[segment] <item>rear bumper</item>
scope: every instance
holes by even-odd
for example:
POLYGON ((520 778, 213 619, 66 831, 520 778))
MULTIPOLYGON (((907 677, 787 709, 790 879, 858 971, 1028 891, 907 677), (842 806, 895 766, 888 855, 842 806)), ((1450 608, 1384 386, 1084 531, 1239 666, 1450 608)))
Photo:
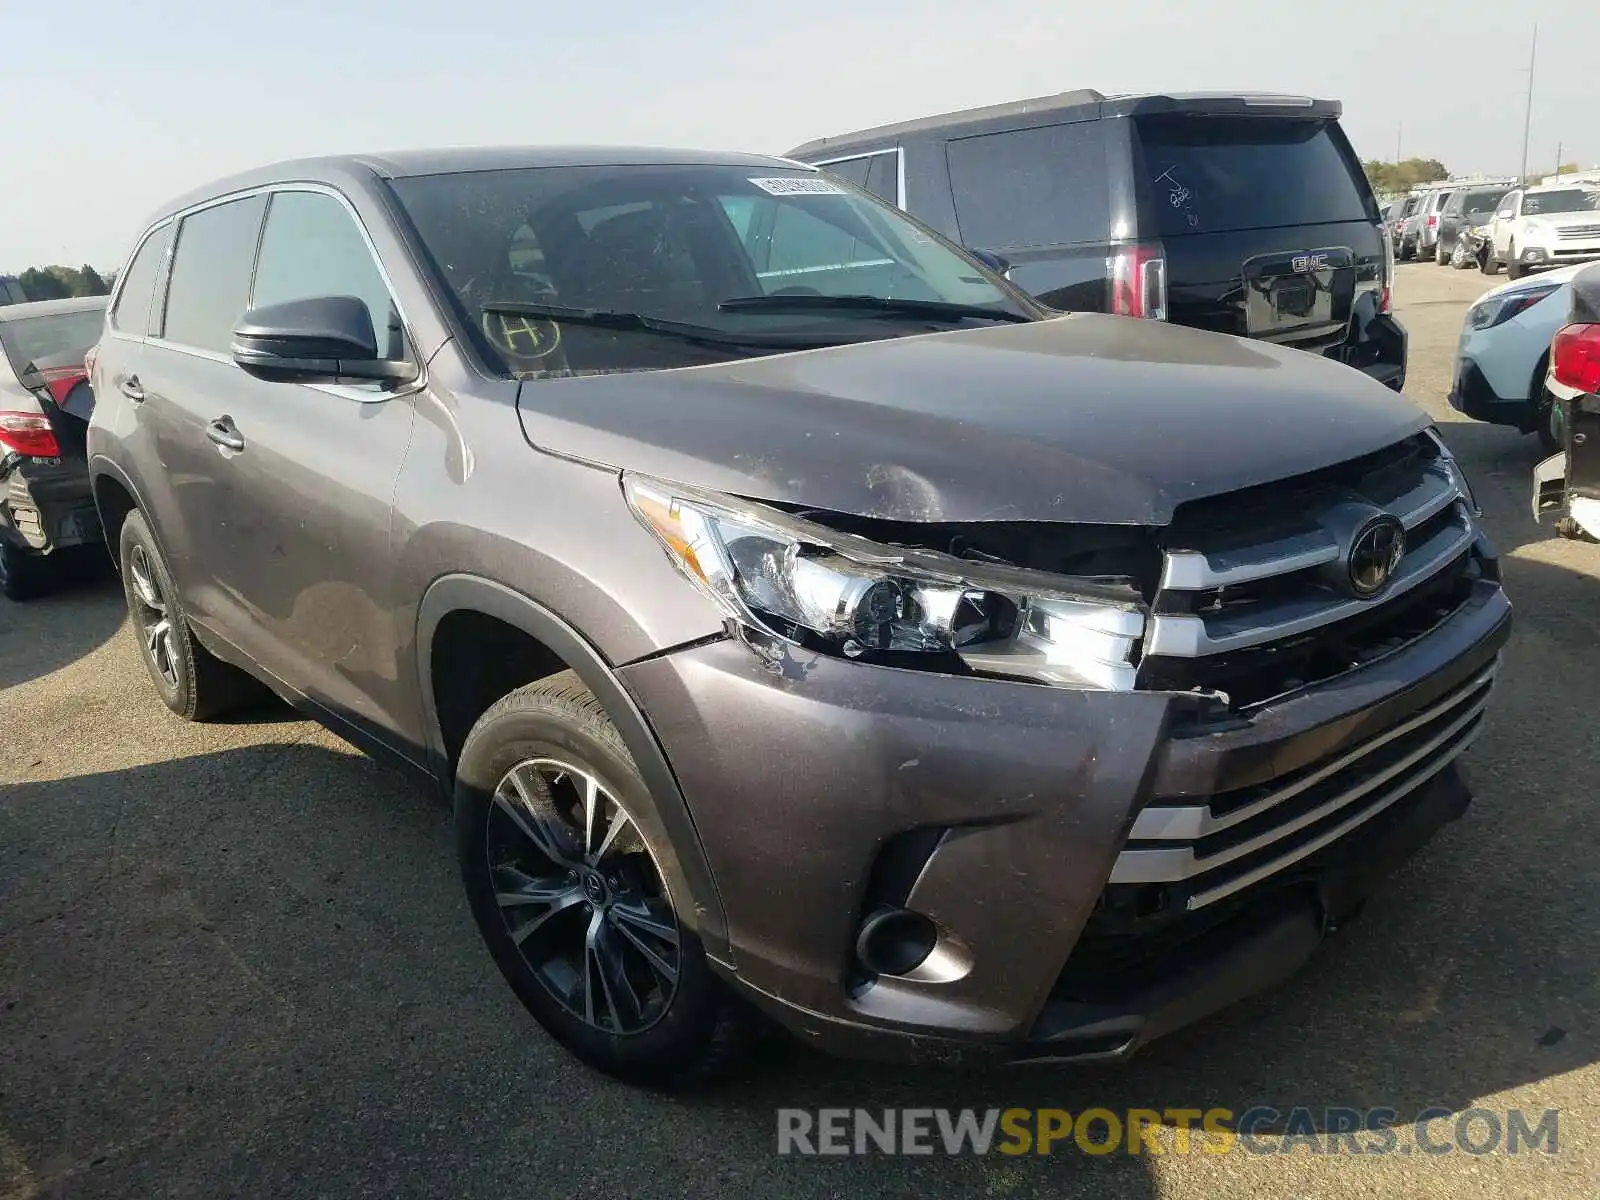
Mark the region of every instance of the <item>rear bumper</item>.
POLYGON ((1451 618, 1401 652, 1223 726, 1196 726, 1192 698, 1168 693, 1096 693, 874 668, 776 647, 766 661, 734 640, 699 646, 624 668, 621 674, 655 728, 689 805, 727 914, 732 961, 724 971, 751 999, 820 1048, 847 1055, 940 1063, 990 1058, 1113 1058, 1290 975, 1326 934, 1358 906, 1376 874, 1411 852, 1467 803, 1455 766, 1394 780, 1393 794, 1305 831, 1307 852, 1194 917, 1183 902, 1107 926, 1113 876, 1135 820, 1145 809, 1263 785, 1337 760, 1428 711, 1490 669, 1509 631, 1510 604, 1488 579, 1451 618), (938 931, 938 948, 923 967, 899 976, 865 974, 854 954, 862 918, 886 905, 924 914, 938 931))
POLYGON ((82 459, 64 458, 59 460, 23 459, 0 483, 0 539, 19 547, 41 554, 75 546, 100 543, 102 535, 86 464, 82 459))
POLYGON ((1408 352, 1408 334, 1404 326, 1391 314, 1380 314, 1366 323, 1364 327, 1353 321, 1350 335, 1344 342, 1324 353, 1355 367, 1392 390, 1402 391, 1405 383, 1408 352))

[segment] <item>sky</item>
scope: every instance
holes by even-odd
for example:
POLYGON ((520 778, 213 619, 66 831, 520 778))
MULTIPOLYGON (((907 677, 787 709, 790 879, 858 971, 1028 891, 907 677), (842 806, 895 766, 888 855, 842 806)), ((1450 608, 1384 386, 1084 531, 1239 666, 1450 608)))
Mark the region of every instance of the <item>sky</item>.
POLYGON ((1402 0, 1360 4, 1298 0, 965 0, 601 0, 555 4, 542 0, 252 0, 0 0, 0 274, 47 263, 119 266, 147 213, 169 198, 231 172, 290 157, 447 145, 606 143, 781 152, 812 137, 908 118, 1087 86, 1109 93, 1181 90, 1282 91, 1342 99, 1345 128, 1363 158, 1421 157, 1437 157, 1455 172, 1517 173, 1521 160, 1529 43, 1539 25, 1528 169, 1553 169, 1557 153, 1586 167, 1600 165, 1600 0, 1524 0, 1503 4, 1402 0))

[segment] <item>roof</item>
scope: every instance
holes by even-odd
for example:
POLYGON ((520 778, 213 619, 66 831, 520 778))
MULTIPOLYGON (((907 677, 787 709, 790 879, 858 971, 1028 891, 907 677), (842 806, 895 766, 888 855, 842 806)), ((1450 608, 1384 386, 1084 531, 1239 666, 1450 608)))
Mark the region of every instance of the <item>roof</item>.
POLYGON ((105 308, 109 298, 103 295, 27 302, 5 305, 0 305, 0 323, 34 317, 81 312, 105 308))
POLYGON ((258 187, 291 182, 323 182, 336 185, 377 178, 392 179, 438 174, 553 167, 625 165, 718 165, 771 168, 793 165, 771 156, 746 153, 617 146, 522 146, 518 147, 461 147, 344 155, 286 161, 267 165, 208 183, 170 201, 150 216, 147 225, 208 199, 258 187))
POLYGON ((804 159, 847 148, 864 147, 872 143, 890 143, 919 134, 945 130, 965 136, 1000 128, 1167 112, 1190 112, 1214 115, 1295 115, 1336 119, 1343 110, 1339 101, 1263 93, 1235 92, 1154 93, 1107 96, 1093 89, 1080 89, 1061 93, 952 112, 815 139, 788 152, 791 157, 804 159))
POLYGON ((1573 178, 1564 182, 1534 185, 1524 189, 1525 194, 1536 194, 1546 192, 1577 190, 1593 190, 1600 181, 1592 178, 1586 179, 1573 178))

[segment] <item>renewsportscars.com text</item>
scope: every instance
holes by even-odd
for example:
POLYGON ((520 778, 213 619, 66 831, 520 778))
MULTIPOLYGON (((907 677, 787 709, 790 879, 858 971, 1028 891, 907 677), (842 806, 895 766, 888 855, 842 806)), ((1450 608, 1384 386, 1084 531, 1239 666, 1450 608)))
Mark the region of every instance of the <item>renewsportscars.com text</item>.
POLYGON ((1314 1154, 1409 1155, 1558 1153, 1559 1111, 1426 1108, 1404 1122, 1395 1109, 1255 1107, 1239 1112, 1225 1108, 1112 1109, 1096 1106, 1079 1111, 1049 1108, 968 1109, 920 1108, 874 1110, 839 1108, 777 1110, 777 1152, 786 1155, 1046 1155, 1063 1151, 1090 1154, 1314 1154))

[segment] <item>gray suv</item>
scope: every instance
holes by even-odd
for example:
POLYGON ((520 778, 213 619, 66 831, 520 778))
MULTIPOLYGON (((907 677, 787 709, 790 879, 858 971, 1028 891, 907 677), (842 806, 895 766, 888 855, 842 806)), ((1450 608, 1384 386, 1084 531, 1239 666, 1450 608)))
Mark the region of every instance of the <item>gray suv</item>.
POLYGON ((97 361, 89 449, 95 494, 150 677, 167 706, 190 720, 219 716, 259 684, 454 798, 460 868, 476 923, 507 982, 545 1028, 586 1062, 634 1082, 687 1085, 726 1063, 761 1012, 835 1052, 938 1063, 986 1057, 1108 1060, 1284 977, 1359 906, 1375 874, 1412 851, 1468 803, 1457 757, 1479 730, 1511 614, 1464 479, 1424 415, 1376 382, 1331 361, 1229 336, 1099 314, 1056 316, 923 225, 858 188, 787 160, 751 156, 583 149, 425 152, 292 163, 217 183, 155 213, 120 278, 97 361))

